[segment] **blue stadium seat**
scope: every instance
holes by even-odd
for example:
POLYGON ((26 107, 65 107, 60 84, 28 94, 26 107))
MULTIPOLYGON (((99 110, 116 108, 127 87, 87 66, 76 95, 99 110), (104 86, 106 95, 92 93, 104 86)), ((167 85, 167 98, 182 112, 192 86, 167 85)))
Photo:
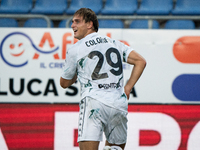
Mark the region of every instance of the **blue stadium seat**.
MULTIPOLYGON (((39 18, 33 18, 31 19, 27 19, 24 24, 24 27, 27 27, 30 28, 28 27, 33 28, 46 28, 47 26, 47 21, 45 19, 39 18)), ((51 22, 51 27, 54 27, 52 20, 51 22)))
POLYGON ((89 8, 93 10, 96 14, 100 14, 99 13, 103 6, 103 1, 101 0, 94 0, 96 1, 92 0, 71 0, 70 6, 69 7, 66 11, 67 14, 72 15, 79 9, 85 7, 85 8, 89 8))
POLYGON ((48 14, 62 15, 65 11, 65 10, 67 7, 67 0, 36 0, 35 6, 31 11, 31 13, 36 14, 45 14, 50 15, 48 14))
POLYGON ((146 20, 135 20, 131 22, 129 27, 131 28, 140 29, 148 29, 149 27, 153 29, 159 29, 160 26, 159 25, 158 21, 154 20, 151 21, 153 22, 146 20))
POLYGON ((99 28, 124 28, 124 24, 123 21, 119 20, 116 20, 112 19, 114 20, 103 19, 99 19, 99 28))
POLYGON ((17 20, 10 18, 0 18, 0 27, 18 27, 18 24, 17 20))
POLYGON ((175 15, 200 15, 200 0, 177 0, 175 8, 172 10, 172 14, 175 15))
POLYGON ((169 15, 173 7, 173 0, 142 0, 141 3, 140 8, 135 12, 139 15, 169 15))
POLYGON ((32 0, 1 0, 0 13, 7 14, 22 14, 29 13, 32 8, 32 0))
MULTIPOLYGON (((66 24, 68 20, 66 19, 61 21, 60 22, 58 26, 60 28, 66 28, 66 24)), ((71 23, 70 21, 69 28, 71 28, 72 21, 71 23)))
POLYGON ((168 20, 166 23, 164 28, 167 29, 195 29, 195 23, 191 20, 168 20))
POLYGON ((104 15, 133 15, 135 12, 137 8, 138 3, 137 0, 106 0, 105 7, 101 10, 101 14, 104 15))

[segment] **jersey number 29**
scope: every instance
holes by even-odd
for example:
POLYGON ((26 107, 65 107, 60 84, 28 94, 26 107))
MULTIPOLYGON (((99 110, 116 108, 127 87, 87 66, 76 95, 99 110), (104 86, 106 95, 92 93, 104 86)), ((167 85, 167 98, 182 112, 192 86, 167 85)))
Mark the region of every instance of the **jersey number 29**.
MULTIPOLYGON (((118 50, 114 48, 109 48, 106 52, 105 54, 107 63, 112 67, 114 68, 118 68, 116 69, 118 70, 112 69, 110 71, 112 74, 117 76, 122 74, 122 62, 120 54, 118 50), (111 53, 115 53, 117 57, 117 62, 113 62, 111 58, 111 53)), ((101 74, 99 73, 102 67, 104 61, 104 57, 102 53, 98 51, 93 51, 89 53, 88 57, 91 59, 95 56, 96 56, 100 59, 99 60, 91 76, 92 80, 96 80, 101 79, 108 78, 108 74, 106 73, 101 73, 101 74)))

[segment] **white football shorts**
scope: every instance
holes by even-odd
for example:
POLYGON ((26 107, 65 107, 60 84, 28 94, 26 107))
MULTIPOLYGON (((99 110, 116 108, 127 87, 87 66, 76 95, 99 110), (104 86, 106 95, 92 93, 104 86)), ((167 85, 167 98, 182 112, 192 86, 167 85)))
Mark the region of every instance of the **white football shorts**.
POLYGON ((78 142, 83 141, 102 141, 102 136, 104 131, 106 138, 106 139, 109 143, 116 144, 122 144, 126 143, 127 135, 127 111, 122 111, 115 108, 113 108, 102 103, 97 100, 93 99, 89 97, 85 97, 85 98, 81 100, 80 105, 79 117, 78 136, 78 142))

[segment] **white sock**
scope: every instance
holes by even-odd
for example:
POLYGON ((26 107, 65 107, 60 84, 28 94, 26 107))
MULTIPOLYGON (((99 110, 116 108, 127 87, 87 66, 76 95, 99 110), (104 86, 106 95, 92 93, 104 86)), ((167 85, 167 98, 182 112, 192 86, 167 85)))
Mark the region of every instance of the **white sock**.
POLYGON ((102 149, 105 150, 111 150, 111 147, 110 146, 106 146, 102 149))
POLYGON ((111 150, 122 150, 122 148, 118 146, 111 146, 111 150))

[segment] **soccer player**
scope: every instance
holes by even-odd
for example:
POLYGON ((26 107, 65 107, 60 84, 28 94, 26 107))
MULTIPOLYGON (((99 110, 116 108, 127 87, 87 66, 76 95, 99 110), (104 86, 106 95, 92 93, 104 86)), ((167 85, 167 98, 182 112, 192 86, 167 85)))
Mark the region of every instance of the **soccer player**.
POLYGON ((74 33, 74 37, 80 40, 67 50, 66 59, 63 68, 62 74, 60 78, 60 83, 61 87, 66 88, 73 84, 78 79, 81 85, 81 95, 79 116, 78 133, 79 150, 98 150, 99 142, 102 141, 102 134, 105 133, 106 138, 105 149, 121 150, 125 147, 127 136, 127 112, 129 95, 133 87, 141 75, 146 65, 145 59, 130 47, 116 40, 98 34, 98 22, 96 14, 90 8, 82 8, 77 10, 73 16, 71 28, 72 27, 74 33), (134 65, 131 75, 125 87, 123 83, 123 61, 128 63, 134 65))

